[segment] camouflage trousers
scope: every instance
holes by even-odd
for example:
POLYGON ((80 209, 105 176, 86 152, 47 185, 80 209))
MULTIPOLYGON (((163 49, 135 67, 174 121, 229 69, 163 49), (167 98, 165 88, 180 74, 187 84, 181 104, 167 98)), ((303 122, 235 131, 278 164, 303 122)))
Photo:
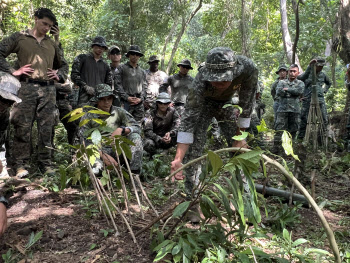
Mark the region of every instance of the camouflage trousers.
POLYGON ((18 97, 22 99, 21 103, 15 105, 12 110, 11 118, 11 122, 14 126, 14 136, 12 150, 12 155, 14 162, 16 168, 29 166, 30 156, 31 158, 32 126, 35 119, 37 121, 38 137, 38 161, 40 166, 45 167, 51 165, 51 154, 53 131, 53 127, 55 123, 55 115, 57 111, 56 102, 56 91, 55 86, 41 86, 37 84, 25 83, 22 82, 18 95, 18 97))
POLYGON ((174 107, 180 116, 180 117, 184 117, 183 116, 185 110, 185 106, 184 105, 180 105, 176 106, 174 104, 174 107))
POLYGON ((294 139, 299 128, 300 120, 300 113, 288 112, 278 112, 277 114, 277 118, 275 128, 276 132, 274 138, 274 147, 277 151, 281 149, 281 144, 282 130, 284 130, 288 131, 291 135, 293 139, 294 139))
POLYGON ((155 141, 149 138, 146 138, 144 141, 143 146, 144 150, 152 155, 156 153, 157 149, 168 149, 176 145, 176 139, 177 138, 173 137, 171 138, 171 142, 167 144, 160 140, 161 141, 155 141))
MULTIPOLYGON (((135 173, 139 174, 141 171, 142 166, 143 148, 142 140, 140 135, 136 133, 132 133, 127 136, 127 139, 131 140, 135 145, 130 147, 132 154, 132 158, 130 162, 130 168, 133 173, 135 173)), ((102 160, 98 159, 97 159, 96 163, 93 168, 94 173, 98 173, 100 169, 102 169, 103 165, 102 160)), ((116 154, 111 147, 103 147, 102 150, 107 154, 113 157, 114 158, 116 158, 116 154)), ((123 159, 123 157, 120 158, 123 159)))
POLYGON ((136 105, 131 105, 127 102, 124 101, 123 103, 124 109, 130 113, 139 124, 141 124, 144 118, 145 112, 144 106, 142 102, 136 105))
POLYGON ((72 107, 67 99, 59 99, 61 100, 57 100, 57 105, 59 112, 59 118, 64 126, 67 132, 67 135, 69 144, 73 145, 74 143, 74 138, 76 134, 78 128, 78 124, 75 120, 75 122, 68 122, 69 118, 69 117, 63 119, 63 117, 72 111, 72 107))
POLYGON ((273 104, 274 118, 274 125, 273 129, 276 130, 275 126, 276 126, 277 115, 277 111, 279 106, 279 101, 277 100, 275 100, 273 104))
MULTIPOLYGON (((301 139, 303 139, 305 135, 306 131, 308 116, 311 102, 311 98, 310 100, 303 101, 301 113, 301 116, 300 125, 298 138, 301 139)), ((324 124, 325 131, 328 123, 328 118, 326 106, 324 99, 325 98, 318 98, 319 100, 319 104, 324 124)))
MULTIPOLYGON (((238 115, 238 110, 232 107, 222 108, 225 103, 220 103, 210 102, 202 106, 201 112, 196 122, 197 125, 195 126, 193 134, 194 134, 194 142, 190 146, 187 154, 184 159, 184 163, 199 157, 203 154, 203 150, 206 142, 207 134, 207 130, 214 116, 218 122, 219 127, 221 132, 225 137, 229 146, 232 145, 233 141, 232 137, 236 134, 237 126, 236 122, 238 115)), ((185 184, 185 191, 189 199, 193 193, 194 186, 199 184, 199 177, 201 173, 201 164, 197 163, 192 165, 184 170, 185 176, 186 177, 185 184)))

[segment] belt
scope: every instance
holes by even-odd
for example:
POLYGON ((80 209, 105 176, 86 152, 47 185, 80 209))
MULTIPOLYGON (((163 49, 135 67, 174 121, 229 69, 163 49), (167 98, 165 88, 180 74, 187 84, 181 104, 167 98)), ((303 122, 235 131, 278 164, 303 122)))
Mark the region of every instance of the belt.
POLYGON ((36 79, 26 78, 25 81, 27 83, 37 84, 41 86, 47 86, 54 85, 54 81, 52 80, 42 80, 36 79))
POLYGON ((185 104, 186 103, 177 102, 173 104, 175 105, 173 106, 184 106, 185 104))

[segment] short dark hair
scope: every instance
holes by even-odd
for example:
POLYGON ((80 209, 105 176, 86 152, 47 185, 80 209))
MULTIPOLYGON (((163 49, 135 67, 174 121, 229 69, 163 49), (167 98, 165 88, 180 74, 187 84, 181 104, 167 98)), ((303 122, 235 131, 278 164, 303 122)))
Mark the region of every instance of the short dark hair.
POLYGON ((299 66, 296 64, 291 64, 289 68, 289 69, 292 68, 298 68, 299 71, 299 66))
POLYGON ((52 12, 50 9, 41 7, 37 9, 36 8, 36 12, 35 10, 34 16, 40 19, 43 19, 45 17, 49 19, 55 24, 57 23, 57 21, 56 17, 52 12))

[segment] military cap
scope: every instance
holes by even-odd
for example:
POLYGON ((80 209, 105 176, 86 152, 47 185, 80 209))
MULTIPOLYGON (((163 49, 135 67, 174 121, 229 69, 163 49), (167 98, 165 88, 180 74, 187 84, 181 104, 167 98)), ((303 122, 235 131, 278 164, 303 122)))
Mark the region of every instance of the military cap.
POLYGON ((158 96, 156 100, 156 102, 166 103, 170 103, 171 101, 170 95, 169 94, 165 92, 161 92, 158 96))
POLYGON ((157 55, 152 55, 151 57, 150 55, 149 61, 146 63, 159 62, 160 61, 157 55))
POLYGON ((22 100, 17 96, 19 90, 21 86, 20 82, 14 77, 11 75, 2 71, 0 71, 0 96, 5 99, 15 101, 13 102, 20 103, 22 100))
POLYGON ((130 52, 131 53, 135 53, 139 55, 140 57, 144 56, 143 52, 142 54, 140 48, 138 45, 131 45, 129 48, 128 52, 126 53, 126 57, 129 57, 130 52))
POLYGON ((121 51, 121 50, 118 46, 114 45, 112 46, 108 49, 108 55, 110 55, 112 51, 116 49, 118 52, 119 54, 121 51))
POLYGON ((191 65, 191 63, 189 59, 184 59, 179 63, 177 65, 178 67, 181 66, 188 68, 192 70, 193 68, 191 65))
POLYGON ((95 45, 103 47, 104 47, 107 51, 108 47, 106 43, 105 38, 101 36, 97 36, 97 38, 96 36, 92 42, 91 47, 93 47, 95 45))
POLYGON ((325 66, 326 62, 327 61, 323 58, 319 56, 315 58, 316 60, 316 66, 325 66))
POLYGON ((113 95, 114 99, 116 96, 113 91, 112 88, 107 84, 97 84, 95 90, 95 96, 89 101, 96 102, 101 98, 106 97, 113 95))
POLYGON ((217 47, 212 49, 208 52, 206 61, 204 67, 202 68, 203 80, 206 81, 232 81, 234 76, 233 69, 236 63, 236 57, 234 53, 230 48, 226 47, 217 47))
POLYGON ((283 70, 288 71, 288 67, 284 64, 283 64, 279 66, 277 71, 274 73, 279 74, 280 70, 283 70))

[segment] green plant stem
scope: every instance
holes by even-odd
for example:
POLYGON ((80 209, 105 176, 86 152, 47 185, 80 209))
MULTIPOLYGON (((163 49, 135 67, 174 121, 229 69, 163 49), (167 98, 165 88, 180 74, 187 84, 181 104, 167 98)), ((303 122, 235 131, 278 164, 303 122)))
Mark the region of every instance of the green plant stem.
MULTIPOLYGON (((262 158, 268 163, 273 165, 282 172, 282 174, 292 181, 298 189, 305 197, 315 211, 321 222, 326 232, 336 263, 341 263, 341 260, 337 243, 336 242, 334 234, 323 214, 322 211, 308 192, 294 176, 291 172, 287 171, 280 163, 267 156, 262 153, 262 158)), ((175 171, 165 178, 165 180, 169 180, 171 178, 180 171, 193 164, 207 158, 208 154, 206 154, 198 158, 192 160, 185 164, 180 168, 175 171)), ((224 148, 219 150, 214 151, 215 153, 232 152, 247 152, 251 151, 250 149, 235 147, 228 148, 224 148)))

